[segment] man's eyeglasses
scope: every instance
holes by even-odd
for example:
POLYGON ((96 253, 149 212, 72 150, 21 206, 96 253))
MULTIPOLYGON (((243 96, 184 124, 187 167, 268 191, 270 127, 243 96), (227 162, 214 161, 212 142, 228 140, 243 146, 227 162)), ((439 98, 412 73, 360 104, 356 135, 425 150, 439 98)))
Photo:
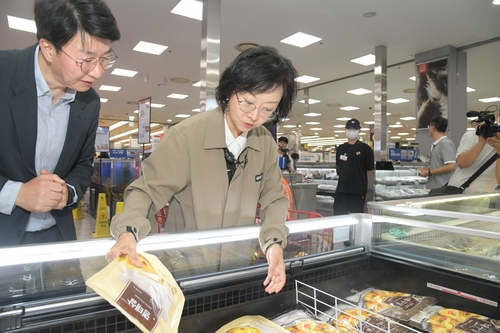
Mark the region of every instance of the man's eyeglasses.
POLYGON ((61 51, 74 61, 76 65, 79 65, 83 73, 88 73, 95 69, 99 61, 104 71, 105 70, 110 69, 115 63, 118 58, 116 54, 112 49, 108 55, 98 58, 100 59, 92 58, 86 59, 82 61, 78 61, 71 56, 63 50, 61 48, 61 51))
MULTIPOLYGON (((240 111, 244 112, 245 114, 252 113, 257 109, 256 105, 252 103, 250 103, 244 100, 239 100, 239 98, 237 94, 236 95, 238 102, 240 111)), ((275 117, 277 113, 277 109, 261 108, 258 111, 258 115, 263 119, 273 118, 275 117)))

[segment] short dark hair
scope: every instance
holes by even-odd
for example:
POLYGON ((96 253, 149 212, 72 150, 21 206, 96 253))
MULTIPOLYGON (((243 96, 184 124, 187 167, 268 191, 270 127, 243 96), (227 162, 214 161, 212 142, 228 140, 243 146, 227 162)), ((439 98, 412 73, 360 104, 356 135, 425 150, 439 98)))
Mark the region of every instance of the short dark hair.
POLYGON ((287 137, 283 136, 281 136, 280 138, 279 136, 278 143, 281 142, 285 142, 287 145, 288 143, 289 142, 287 137))
POLYGON ((299 154, 297 153, 293 153, 290 155, 292 159, 297 160, 300 158, 299 154))
POLYGON ((101 0, 35 0, 34 7, 34 13, 38 40, 45 38, 59 50, 80 31, 83 41, 86 34, 113 42, 119 40, 121 36, 116 20, 111 11, 105 2, 101 0))
POLYGON ((295 80, 298 76, 298 72, 293 66, 290 60, 280 55, 276 49, 268 46, 263 46, 255 48, 250 48, 240 53, 224 71, 221 76, 218 87, 216 89, 216 101, 225 113, 229 98, 235 93, 243 92, 254 93, 263 93, 272 91, 279 87, 283 87, 283 94, 280 102, 278 106, 278 115, 268 122, 274 124, 287 117, 292 108, 293 103, 297 94, 298 84, 295 80))
POLYGON ((441 133, 445 133, 447 129, 448 123, 447 119, 441 116, 436 116, 432 118, 431 119, 429 125, 431 125, 435 127, 437 131, 441 133))

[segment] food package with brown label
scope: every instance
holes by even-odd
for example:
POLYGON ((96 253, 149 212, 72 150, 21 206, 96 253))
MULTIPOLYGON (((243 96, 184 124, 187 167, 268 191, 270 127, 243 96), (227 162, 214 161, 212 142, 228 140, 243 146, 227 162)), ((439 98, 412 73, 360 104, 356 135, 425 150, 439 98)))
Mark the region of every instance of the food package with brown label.
POLYGON ((182 314, 185 298, 180 288, 171 274, 156 256, 145 253, 138 253, 138 257, 143 267, 137 267, 132 264, 128 255, 123 255, 117 258, 87 280, 87 285, 114 306, 143 332, 171 333, 178 332, 178 328, 182 314))
POLYGON ((272 321, 277 324, 284 328, 289 332, 296 333, 340 333, 338 330, 329 324, 318 319, 314 319, 305 312, 300 310, 292 310, 281 315, 273 319, 272 321))
POLYGON ((216 333, 290 333, 288 331, 264 317, 260 316, 243 316, 232 321, 220 328, 216 333))
POLYGON ((482 315, 474 313, 451 308, 447 308, 439 306, 433 306, 422 312, 410 320, 414 322, 419 321, 419 328, 425 331, 432 333, 500 333, 500 328, 496 325, 496 321, 482 315))
POLYGON ((392 318, 399 321, 408 322, 410 318, 426 308, 436 303, 435 297, 421 296, 402 292, 383 290, 370 288, 365 290, 347 298, 348 300, 355 301, 361 307, 369 310, 392 318))
POLYGON ((320 317, 323 320, 328 319, 332 326, 336 327, 342 333, 384 333, 388 332, 395 333, 403 333, 409 331, 410 329, 391 319, 383 316, 374 312, 365 310, 359 307, 353 306, 346 304, 340 304, 337 308, 327 311, 325 316, 320 317))

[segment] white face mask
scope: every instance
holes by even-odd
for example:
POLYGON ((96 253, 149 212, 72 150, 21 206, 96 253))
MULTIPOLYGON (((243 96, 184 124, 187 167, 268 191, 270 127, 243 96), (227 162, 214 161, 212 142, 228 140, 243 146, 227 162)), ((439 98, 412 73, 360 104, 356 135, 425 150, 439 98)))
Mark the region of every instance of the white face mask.
POLYGON ((346 129, 346 135, 349 140, 353 140, 357 138, 359 133, 359 130, 353 129, 346 129))

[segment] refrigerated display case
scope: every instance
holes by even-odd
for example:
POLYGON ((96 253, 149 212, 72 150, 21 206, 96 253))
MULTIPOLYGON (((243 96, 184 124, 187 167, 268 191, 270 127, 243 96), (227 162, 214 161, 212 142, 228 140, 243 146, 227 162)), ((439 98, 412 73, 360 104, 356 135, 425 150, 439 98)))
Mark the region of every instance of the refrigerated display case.
POLYGON ((335 168, 335 163, 330 162, 312 163, 304 163, 299 162, 297 165, 297 172, 302 173, 305 181, 317 184, 316 193, 316 212, 320 213, 323 216, 333 216, 333 199, 337 185, 337 176, 335 168))
POLYGON ((425 196, 428 194, 429 190, 426 189, 427 178, 418 175, 418 168, 427 166, 424 163, 410 162, 393 165, 394 170, 375 170, 374 190, 374 195, 375 201, 391 200, 405 198, 415 198, 425 196))
MULTIPOLYGON (((267 274, 267 265, 257 252, 258 226, 189 233, 152 235, 140 242, 138 250, 155 254, 173 274, 186 297, 179 332, 214 332, 226 323, 245 315, 260 315, 271 319, 297 307, 295 282, 299 281, 340 298, 346 298, 370 286, 382 289, 435 297, 440 305, 478 313, 499 320, 498 304, 500 300, 499 259, 445 248, 439 241, 449 238, 477 236, 492 242, 500 240, 500 233, 493 230, 499 222, 494 216, 494 203, 490 204, 488 213, 453 212, 411 206, 418 200, 409 200, 396 203, 369 203, 375 214, 357 214, 292 221, 287 223, 290 229, 289 246, 285 249, 287 281, 281 293, 269 295, 262 284, 267 274), (470 220, 491 225, 481 229, 464 224, 458 220, 470 220)), ((0 263, 0 307, 1 331, 29 332, 139 332, 136 328, 117 310, 81 283, 107 264, 103 255, 115 242, 107 238, 88 241, 78 241, 61 244, 0 248, 0 254, 3 259, 0 263), (28 282, 26 268, 32 266, 38 273, 28 282), (51 273, 55 264, 62 268, 55 274, 51 273)), ((437 197, 426 200, 431 204, 436 204, 444 198, 437 197)), ((485 199, 478 196, 461 200, 485 199)))

